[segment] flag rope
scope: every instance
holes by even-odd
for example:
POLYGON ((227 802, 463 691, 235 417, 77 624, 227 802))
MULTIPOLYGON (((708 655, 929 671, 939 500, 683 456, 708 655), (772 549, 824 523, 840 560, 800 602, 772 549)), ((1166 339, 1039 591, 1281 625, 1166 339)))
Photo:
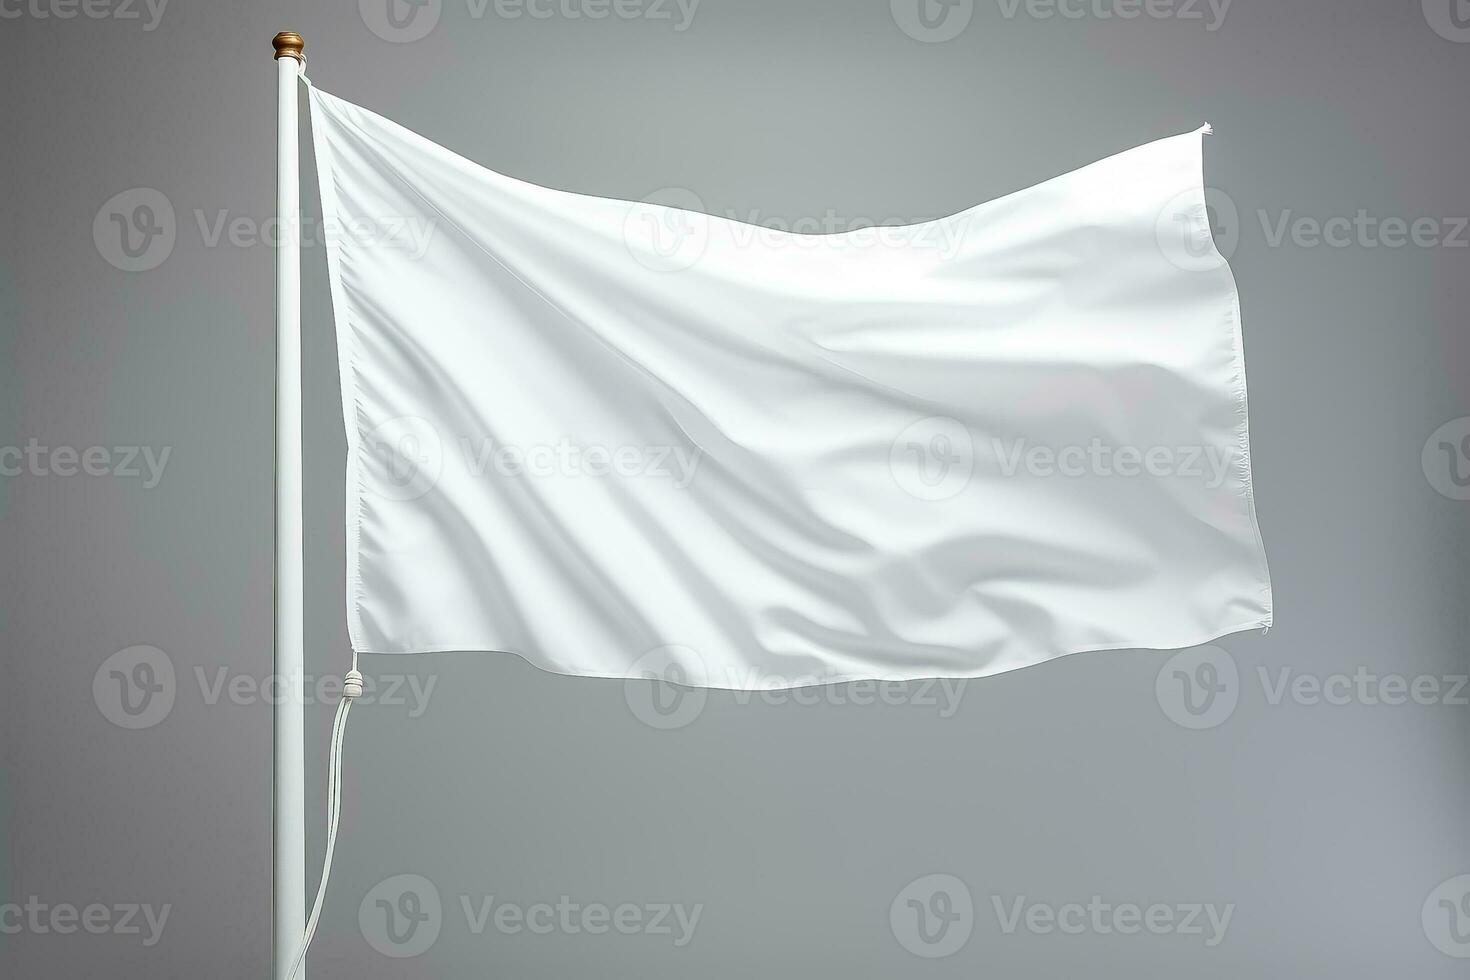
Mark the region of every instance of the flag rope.
POLYGON ((328 762, 327 836, 319 885, 312 909, 305 928, 299 951, 287 978, 293 980, 299 975, 316 932, 329 883, 340 823, 343 751, 347 721, 353 702, 363 694, 363 678, 357 667, 357 656, 354 650, 352 668, 345 676, 343 693, 334 720, 328 762))

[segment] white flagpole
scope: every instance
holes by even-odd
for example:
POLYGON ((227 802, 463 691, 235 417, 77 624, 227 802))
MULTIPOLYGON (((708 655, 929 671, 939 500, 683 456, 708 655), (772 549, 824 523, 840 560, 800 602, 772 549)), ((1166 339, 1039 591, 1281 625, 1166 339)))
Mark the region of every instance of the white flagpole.
POLYGON ((304 670, 303 469, 301 391, 298 88, 304 60, 302 36, 284 31, 273 38, 278 79, 276 310, 275 609, 274 670, 280 695, 274 710, 273 818, 273 979, 287 980, 305 926, 306 887, 304 753, 304 670))

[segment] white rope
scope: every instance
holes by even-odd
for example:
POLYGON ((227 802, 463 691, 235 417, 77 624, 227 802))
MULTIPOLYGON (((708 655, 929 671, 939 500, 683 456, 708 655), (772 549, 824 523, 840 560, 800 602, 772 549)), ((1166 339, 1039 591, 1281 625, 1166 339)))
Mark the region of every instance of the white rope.
POLYGON ((329 772, 327 799, 327 837, 319 886, 311 913, 307 922, 298 955, 288 976, 292 980, 299 975, 317 928, 329 882, 341 815, 342 759, 346 724, 353 701, 363 693, 363 678, 357 667, 356 654, 354 650, 352 668, 345 677, 342 699, 339 703, 333 726, 328 766, 329 772))

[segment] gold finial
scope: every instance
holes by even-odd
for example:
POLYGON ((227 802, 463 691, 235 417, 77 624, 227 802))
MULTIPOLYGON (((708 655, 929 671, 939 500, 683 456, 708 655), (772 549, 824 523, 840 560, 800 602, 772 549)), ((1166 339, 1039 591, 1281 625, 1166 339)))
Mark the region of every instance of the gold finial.
POLYGON ((286 57, 294 58, 304 63, 304 40, 300 34, 287 31, 276 34, 272 42, 275 52, 274 56, 276 60, 286 57))

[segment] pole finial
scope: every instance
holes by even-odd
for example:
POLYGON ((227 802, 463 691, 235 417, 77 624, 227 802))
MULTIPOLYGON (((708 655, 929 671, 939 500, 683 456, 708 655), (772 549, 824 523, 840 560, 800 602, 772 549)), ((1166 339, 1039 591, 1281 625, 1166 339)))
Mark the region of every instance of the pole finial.
POLYGON ((276 60, 288 57, 304 62, 304 38, 296 32, 284 31, 275 35, 272 42, 276 60))

